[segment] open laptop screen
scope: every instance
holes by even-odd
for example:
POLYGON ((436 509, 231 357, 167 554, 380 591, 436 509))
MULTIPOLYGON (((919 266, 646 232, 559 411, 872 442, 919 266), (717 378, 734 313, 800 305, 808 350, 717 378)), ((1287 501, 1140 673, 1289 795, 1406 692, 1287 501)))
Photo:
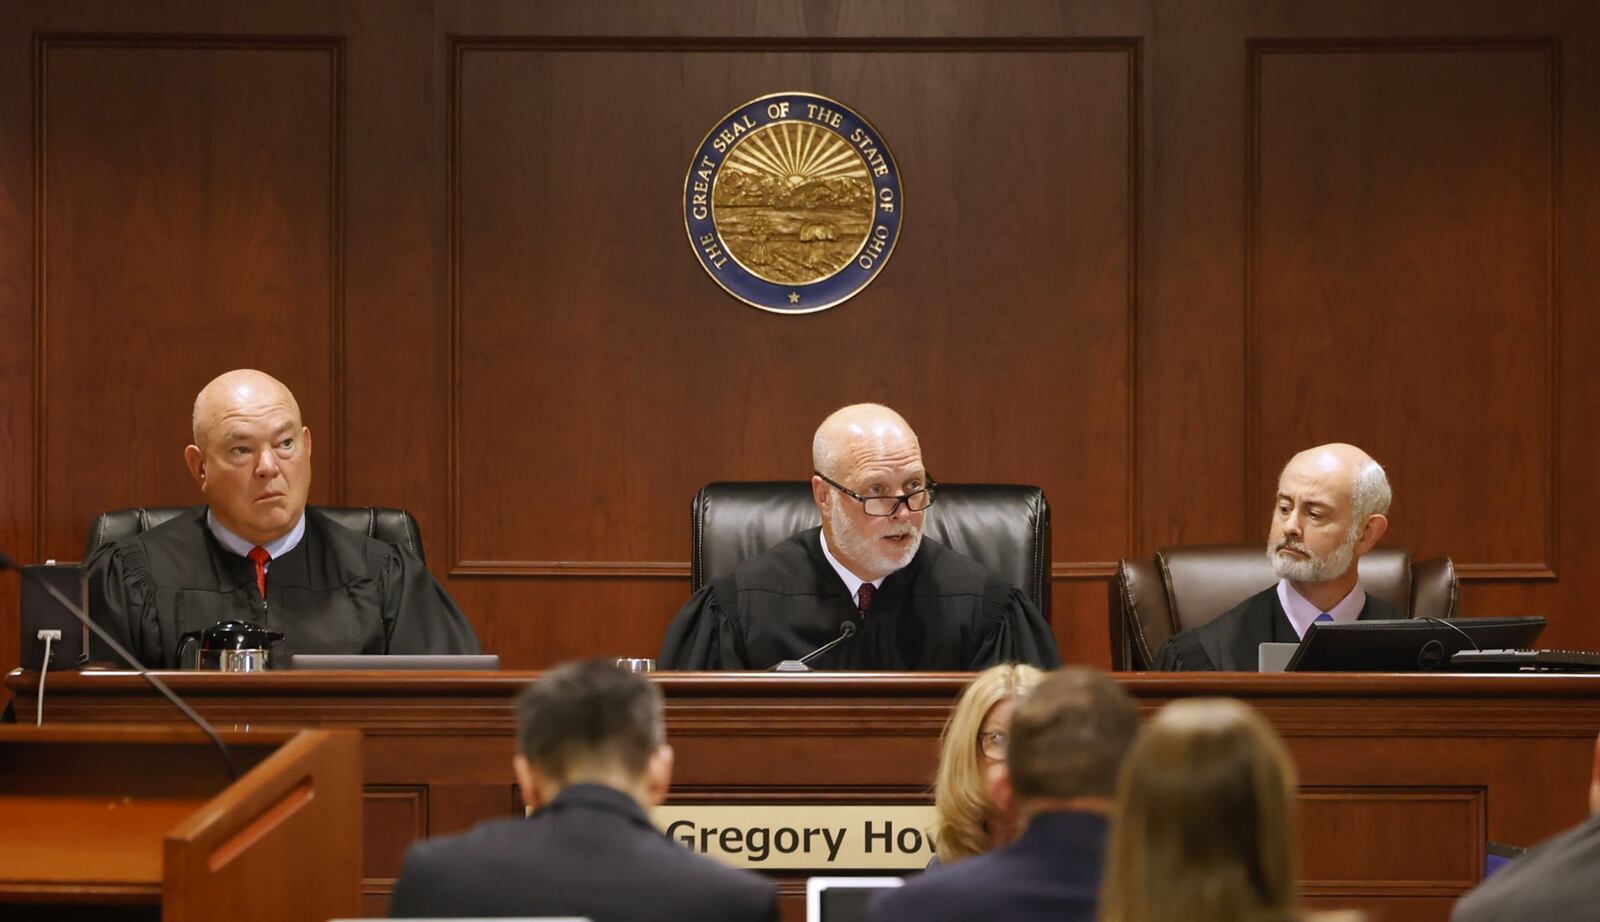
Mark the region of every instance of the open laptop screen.
POLYGON ((900 877, 812 877, 807 880, 806 922, 865 922, 868 901, 873 891, 900 886, 905 882, 900 877))

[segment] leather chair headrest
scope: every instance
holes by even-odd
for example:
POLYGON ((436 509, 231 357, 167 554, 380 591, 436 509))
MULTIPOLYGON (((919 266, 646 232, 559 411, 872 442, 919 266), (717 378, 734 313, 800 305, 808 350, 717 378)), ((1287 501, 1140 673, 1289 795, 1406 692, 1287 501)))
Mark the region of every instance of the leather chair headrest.
MULTIPOLYGON (((926 514, 924 534, 989 566, 1029 596, 1048 621, 1050 589, 1050 512, 1042 490, 1036 486, 997 484, 940 484, 936 501, 926 514)), ((707 485, 695 496, 691 511, 693 534, 691 581, 693 590, 730 571, 741 561, 765 551, 796 532, 821 524, 808 481, 792 482, 720 482, 707 485)))

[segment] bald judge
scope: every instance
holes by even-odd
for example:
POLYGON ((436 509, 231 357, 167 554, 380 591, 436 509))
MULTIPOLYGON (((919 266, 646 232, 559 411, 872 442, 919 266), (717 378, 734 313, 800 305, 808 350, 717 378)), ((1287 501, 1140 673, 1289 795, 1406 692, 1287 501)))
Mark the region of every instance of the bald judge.
POLYGON ((899 413, 878 404, 860 404, 842 408, 826 418, 813 436, 811 488, 823 525, 796 534, 703 587, 678 614, 668 630, 657 662, 665 669, 731 670, 762 669, 806 655, 839 636, 846 621, 857 625, 856 634, 811 663, 813 668, 855 670, 977 670, 1002 662, 1022 662, 1048 668, 1060 665, 1052 630, 1024 594, 982 564, 923 536, 924 512, 937 498, 937 488, 926 471, 916 435, 899 413))
MULTIPOLYGON (((458 608, 414 553, 341 526, 307 503, 311 476, 312 437, 293 395, 280 381, 258 370, 235 370, 215 378, 197 395, 193 411, 193 442, 184 450, 185 461, 206 502, 157 527, 99 549, 88 562, 91 615, 151 668, 172 668, 180 635, 227 620, 247 620, 286 634, 276 653, 477 653, 477 637, 458 608)), ((108 651, 96 650, 96 658, 109 659, 108 651)))
POLYGON ((1175 635, 1157 653, 1154 669, 1166 671, 1257 671, 1259 644, 1267 642, 1298 642, 1317 621, 1394 620, 1402 617, 1391 605, 1363 590, 1359 583, 1358 560, 1373 548, 1387 530, 1391 489, 1384 469, 1364 451, 1350 444, 1335 443, 1308 449, 1293 456, 1280 474, 1266 551, 1279 582, 1204 625, 1175 635))

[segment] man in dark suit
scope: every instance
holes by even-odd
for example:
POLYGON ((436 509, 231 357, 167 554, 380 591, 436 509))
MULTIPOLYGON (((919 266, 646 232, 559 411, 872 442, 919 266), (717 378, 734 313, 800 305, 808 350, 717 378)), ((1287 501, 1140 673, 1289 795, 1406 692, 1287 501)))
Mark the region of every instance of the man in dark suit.
POLYGON ((1207 624, 1175 635, 1157 651, 1153 668, 1162 671, 1257 671, 1259 645, 1268 642, 1298 642, 1313 623, 1400 619, 1400 614, 1389 604, 1365 592, 1359 584, 1358 562, 1386 532, 1392 492, 1383 468, 1365 452, 1352 445, 1336 443, 1309 449, 1294 456, 1281 471, 1266 552, 1280 581, 1207 624))
POLYGON ((646 811, 663 800, 669 786, 673 755, 665 740, 661 695, 649 681, 595 659, 557 668, 526 689, 518 699, 520 753, 514 758, 514 771, 526 802, 536 810, 529 818, 488 821, 461 835, 419 843, 409 850, 391 905, 391 917, 585 917, 595 922, 636 922, 698 919, 763 922, 777 919, 776 886, 757 875, 719 865, 666 838, 651 823, 646 811))
POLYGON ((875 894, 869 906, 868 922, 989 920, 1070 922, 1095 920, 1107 830, 1118 770, 1138 731, 1138 712, 1131 698, 1110 677, 1090 669, 1068 668, 1051 673, 1020 699, 1009 726, 1004 766, 988 776, 991 799, 1001 811, 1015 811, 1023 830, 1018 839, 1004 847, 931 870, 900 888, 875 894))
POLYGON ((1583 823, 1544 842, 1506 866, 1461 899, 1452 911, 1451 922, 1521 922, 1525 920, 1561 920, 1565 922, 1600 922, 1600 901, 1596 901, 1596 881, 1600 876, 1600 738, 1597 738, 1589 795, 1590 817, 1583 823))

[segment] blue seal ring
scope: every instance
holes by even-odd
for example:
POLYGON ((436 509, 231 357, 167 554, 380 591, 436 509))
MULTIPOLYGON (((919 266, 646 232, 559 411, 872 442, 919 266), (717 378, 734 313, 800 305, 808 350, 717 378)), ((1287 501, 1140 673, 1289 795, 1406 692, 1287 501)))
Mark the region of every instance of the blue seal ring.
POLYGON ((863 290, 886 264, 898 239, 902 217, 900 176, 894 160, 878 131, 859 114, 834 100, 811 93, 787 92, 758 97, 731 111, 704 137, 691 162, 684 185, 685 224, 690 243, 703 268, 728 294, 757 308, 783 314, 811 313, 836 306, 863 290))

